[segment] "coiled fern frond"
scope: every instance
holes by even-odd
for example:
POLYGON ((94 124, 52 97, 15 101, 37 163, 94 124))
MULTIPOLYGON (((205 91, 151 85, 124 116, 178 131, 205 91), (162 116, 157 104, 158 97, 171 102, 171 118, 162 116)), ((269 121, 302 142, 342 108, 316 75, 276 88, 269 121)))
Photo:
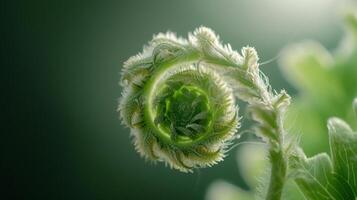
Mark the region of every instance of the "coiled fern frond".
POLYGON ((123 96, 120 102, 119 109, 122 120, 131 130, 136 148, 141 155, 151 160, 167 162, 171 167, 187 172, 193 168, 210 166, 223 159, 227 146, 233 138, 239 125, 238 108, 235 103, 234 90, 219 72, 215 70, 213 65, 202 60, 202 54, 206 53, 208 58, 211 53, 201 51, 207 43, 217 42, 215 37, 209 29, 201 28, 191 35, 189 40, 178 38, 172 33, 156 35, 142 53, 129 59, 124 65, 121 83, 124 89, 123 96))
POLYGON ((189 35, 188 39, 177 38, 173 33, 159 34, 144 48, 143 52, 129 59, 123 66, 121 84, 124 89, 119 108, 121 118, 125 125, 129 127, 133 136, 135 147, 142 156, 155 161, 162 161, 174 168, 184 172, 192 171, 193 168, 210 166, 222 160, 227 150, 227 146, 231 144, 239 125, 238 107, 236 102, 237 98, 247 102, 253 120, 257 122, 256 133, 264 139, 270 146, 269 157, 272 162, 271 180, 266 199, 280 199, 282 187, 285 181, 287 162, 283 149, 285 131, 282 126, 283 113, 291 98, 283 91, 279 93, 273 93, 267 79, 259 69, 258 58, 255 48, 247 47, 242 48, 241 54, 235 51, 228 45, 222 45, 217 35, 210 29, 201 27, 189 35))

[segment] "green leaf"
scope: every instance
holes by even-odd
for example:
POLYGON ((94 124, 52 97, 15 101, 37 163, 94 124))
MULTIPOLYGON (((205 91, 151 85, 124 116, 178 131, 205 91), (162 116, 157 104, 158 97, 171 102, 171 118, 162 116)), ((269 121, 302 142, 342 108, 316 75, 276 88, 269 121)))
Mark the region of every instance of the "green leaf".
POLYGON ((332 165, 329 156, 324 153, 323 154, 319 154, 311 158, 309 158, 302 162, 300 167, 299 174, 296 179, 296 183, 297 183, 301 190, 307 198, 312 200, 331 199, 336 199, 334 195, 328 187, 332 180, 332 165))
MULTIPOLYGON (((328 120, 329 139, 331 154, 331 159, 327 154, 323 153, 307 159, 305 155, 302 151, 295 151, 295 154, 290 154, 290 168, 293 172, 295 180, 297 184, 308 200, 317 200, 321 199, 336 200, 343 200, 356 199, 357 195, 357 135, 345 121, 335 117, 328 120)), ((357 100, 355 99, 353 103, 353 109, 357 114, 357 100)))
POLYGON ((335 172, 348 183, 351 187, 353 191, 355 196, 357 196, 357 133, 352 131, 348 124, 346 124, 343 120, 336 118, 330 118, 328 125, 330 142, 331 154, 335 172))
POLYGON ((343 177, 333 171, 332 164, 330 158, 327 154, 323 153, 317 155, 302 162, 300 167, 299 172, 295 179, 296 182, 306 199, 311 200, 318 200, 322 199, 331 200, 342 200, 353 199, 354 195, 352 189, 343 177))

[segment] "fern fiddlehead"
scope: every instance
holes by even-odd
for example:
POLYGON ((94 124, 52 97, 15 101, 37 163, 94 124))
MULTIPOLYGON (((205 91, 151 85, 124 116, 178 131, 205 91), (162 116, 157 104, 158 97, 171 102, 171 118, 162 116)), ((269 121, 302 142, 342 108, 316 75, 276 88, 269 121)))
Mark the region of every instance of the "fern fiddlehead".
POLYGON ((141 155, 152 160, 165 162, 173 168, 186 172, 198 167, 211 166, 222 159, 239 126, 238 107, 235 101, 236 97, 248 103, 252 119, 257 122, 257 132, 270 146, 270 158, 272 166, 271 182, 265 199, 280 199, 281 191, 285 181, 287 162, 283 151, 284 141, 284 130, 282 124, 282 120, 285 107, 289 104, 290 98, 284 91, 277 93, 272 93, 267 79, 259 69, 257 52, 253 48, 247 47, 243 48, 241 54, 231 49, 230 45, 222 45, 218 38, 210 29, 202 27, 189 36, 188 40, 177 37, 171 33, 156 35, 142 53, 129 59, 124 65, 121 82, 124 92, 119 104, 119 109, 122 120, 131 130, 136 148, 141 155))
POLYGON ((160 34, 152 40, 149 47, 145 49, 142 55, 135 56, 127 61, 122 76, 122 81, 125 91, 119 107, 124 123, 131 128, 135 145, 141 155, 152 160, 163 161, 167 163, 172 167, 186 172, 193 168, 209 166, 223 159, 227 144, 234 135, 238 126, 238 110, 236 106, 233 91, 218 73, 199 62, 199 52, 187 41, 176 38, 173 34, 169 33, 165 35, 160 34))

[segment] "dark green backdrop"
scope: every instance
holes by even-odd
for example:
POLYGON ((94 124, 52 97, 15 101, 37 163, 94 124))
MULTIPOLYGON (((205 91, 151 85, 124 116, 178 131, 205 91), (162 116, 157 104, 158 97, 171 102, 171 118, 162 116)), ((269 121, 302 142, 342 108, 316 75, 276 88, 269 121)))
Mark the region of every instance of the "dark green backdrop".
MULTIPOLYGON (((3 16, 2 43, 4 48, 2 63, 2 107, 5 118, 2 145, 2 164, 6 185, 5 190, 13 197, 17 196, 21 199, 119 199, 129 200, 140 199, 170 200, 181 199, 203 200, 208 184, 217 179, 225 179, 235 184, 245 185, 240 179, 235 161, 235 151, 231 152, 224 162, 212 168, 199 170, 192 174, 185 174, 170 170, 162 165, 154 165, 141 159, 135 151, 129 137, 129 130, 121 125, 116 111, 117 101, 122 89, 117 85, 122 64, 129 56, 136 54, 154 33, 170 30, 184 36, 196 27, 203 25, 213 28, 225 42, 231 43, 232 47, 239 50, 244 45, 256 46, 262 62, 278 56, 280 49, 289 43, 307 38, 316 39, 329 48, 334 47, 342 32, 335 13, 336 4, 332 1, 239 0, 200 0, 152 1, 148 0, 114 1, 77 1, 31 1, 2 3, 1 7, 3 16)), ((261 67, 267 73, 275 89, 286 88, 292 93, 294 92, 281 77, 275 60, 261 67)))

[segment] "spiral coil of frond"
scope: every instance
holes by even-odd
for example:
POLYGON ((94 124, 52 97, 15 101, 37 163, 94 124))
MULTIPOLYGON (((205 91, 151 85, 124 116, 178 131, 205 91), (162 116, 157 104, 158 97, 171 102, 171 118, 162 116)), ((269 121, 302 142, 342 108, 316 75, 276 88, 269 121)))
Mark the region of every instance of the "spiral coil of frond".
MULTIPOLYGON (((120 116, 125 125, 129 127, 133 136, 136 149, 141 155, 151 160, 167 162, 171 167, 185 172, 190 171, 194 168, 210 166, 222 160, 228 145, 234 137, 239 125, 238 107, 235 101, 237 97, 249 103, 251 108, 257 111, 253 118, 261 124, 261 135, 278 144, 278 133, 268 133, 263 129, 273 120, 277 121, 277 118, 267 119, 265 115, 259 116, 259 111, 273 113, 288 104, 289 98, 284 92, 278 95, 273 95, 266 80, 258 68, 258 56, 253 47, 243 47, 241 54, 235 51, 228 45, 222 45, 215 33, 208 28, 200 27, 186 39, 176 37, 173 33, 159 34, 144 48, 143 52, 130 58, 124 65, 120 84, 124 89, 119 105, 120 116)), ((274 127, 277 132, 279 127, 274 127)))

